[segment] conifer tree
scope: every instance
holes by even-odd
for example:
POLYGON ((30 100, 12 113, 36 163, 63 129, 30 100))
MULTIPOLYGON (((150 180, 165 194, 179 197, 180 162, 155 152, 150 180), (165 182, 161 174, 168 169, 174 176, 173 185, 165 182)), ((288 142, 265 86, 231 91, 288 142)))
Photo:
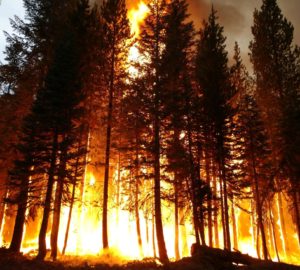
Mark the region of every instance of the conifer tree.
POLYGON ((161 151, 162 111, 163 106, 162 99, 163 90, 162 87, 163 82, 162 81, 163 74, 162 67, 162 58, 164 50, 165 38, 166 17, 167 8, 166 1, 162 0, 154 0, 149 2, 149 14, 143 26, 139 40, 139 51, 146 61, 143 68, 144 79, 146 82, 145 91, 147 92, 149 103, 145 105, 150 114, 152 125, 152 133, 150 136, 153 138, 151 147, 153 156, 154 184, 154 199, 155 225, 159 256, 160 260, 164 263, 168 263, 168 257, 164 238, 161 208, 161 163, 160 165, 161 151))
POLYGON ((130 31, 125 0, 108 0, 103 3, 102 11, 103 27, 105 59, 103 68, 105 76, 104 79, 104 86, 108 93, 106 125, 107 125, 106 131, 105 162, 104 183, 102 225, 102 233, 103 249, 109 249, 108 232, 108 198, 109 176, 111 149, 111 140, 113 124, 113 116, 115 109, 116 92, 122 92, 122 87, 124 87, 124 81, 126 72, 126 64, 128 52, 128 41, 130 37, 130 31))
POLYGON ((199 85, 202 95, 203 113, 205 116, 204 127, 211 136, 213 143, 213 152, 215 157, 215 161, 218 167, 218 172, 221 188, 222 221, 223 225, 224 243, 225 248, 231 249, 230 237, 229 218, 227 173, 226 168, 226 157, 228 153, 228 149, 226 149, 226 126, 229 119, 230 109, 228 102, 231 97, 231 88, 229 82, 229 72, 227 64, 227 53, 225 50, 225 38, 223 34, 223 27, 220 26, 217 21, 216 11, 212 7, 212 11, 207 21, 204 21, 204 26, 200 33, 200 39, 198 44, 196 62, 196 79, 199 85))
POLYGON ((167 126, 167 130, 174 134, 168 136, 166 140, 168 144, 166 151, 168 159, 168 169, 174 176, 174 189, 175 221, 175 251, 176 259, 180 259, 179 246, 179 206, 182 199, 182 191, 180 197, 180 192, 183 186, 183 180, 190 174, 187 170, 188 166, 183 166, 184 159, 187 163, 187 154, 183 144, 182 135, 185 130, 184 122, 185 111, 184 113, 185 103, 184 94, 185 90, 183 81, 190 72, 191 50, 193 44, 194 30, 192 22, 185 22, 189 18, 188 11, 188 3, 184 0, 173 0, 168 4, 166 20, 166 32, 165 43, 166 48, 164 52, 162 68, 164 70, 163 87, 163 92, 165 103, 164 115, 167 126))
POLYGON ((294 29, 291 23, 284 17, 276 0, 264 0, 260 10, 254 11, 254 24, 252 28, 253 40, 250 44, 251 58, 257 83, 257 91, 258 103, 263 114, 263 118, 266 124, 271 141, 273 162, 276 172, 277 186, 280 192, 282 192, 282 187, 286 186, 285 190, 290 195, 293 205, 296 227, 299 235, 300 230, 299 199, 299 176, 298 172, 299 164, 299 144, 299 126, 297 118, 299 115, 299 70, 296 65, 299 64, 299 54, 297 54, 297 48, 293 44, 293 33, 294 29), (280 184, 286 179, 288 179, 287 185, 280 184))

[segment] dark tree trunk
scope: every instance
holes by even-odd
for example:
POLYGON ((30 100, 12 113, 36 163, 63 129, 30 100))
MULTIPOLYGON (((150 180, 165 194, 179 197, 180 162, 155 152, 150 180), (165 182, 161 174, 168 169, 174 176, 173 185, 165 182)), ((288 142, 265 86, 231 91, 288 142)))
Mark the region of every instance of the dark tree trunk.
POLYGON ((73 210, 75 199, 76 183, 73 183, 71 199, 69 212, 68 217, 67 225, 65 234, 63 250, 62 249, 62 254, 65 255, 66 250, 68 241, 69 233, 71 222, 73 210))
POLYGON ((109 248, 108 237, 108 216, 107 218, 108 212, 108 195, 109 179, 110 159, 111 137, 112 128, 113 106, 114 91, 115 71, 115 48, 113 48, 112 57, 111 69, 110 74, 109 95, 108 110, 107 122, 106 141, 105 164, 104 184, 103 203, 102 227, 102 231, 103 249, 107 249, 109 248))
MULTIPOLYGON (((6 199, 8 190, 7 180, 6 181, 4 185, 3 192, 3 194, 0 189, 0 193, 1 194, 0 201, 1 199, 0 204, 0 233, 2 228, 2 227, 5 214, 5 205, 4 200, 6 199)), ((3 174, 3 179, 8 179, 7 178, 7 174, 5 174, 4 176, 3 174)), ((2 176, 1 174, 0 178, 2 176)))
POLYGON ((139 209, 139 189, 140 175, 139 173, 140 169, 139 160, 138 141, 138 134, 136 134, 136 155, 135 174, 135 214, 136 224, 136 228, 138 243, 140 254, 141 257, 143 257, 143 250, 141 232, 140 220, 139 209))
MULTIPOLYGON (((211 198, 208 198, 207 207, 208 205, 208 234, 209 246, 212 247, 213 247, 213 233, 212 214, 212 202, 211 198)), ((210 183, 211 182, 210 177, 210 159, 208 155, 209 151, 207 148, 205 155, 205 166, 206 178, 206 182, 208 186, 211 186, 210 183)))
POLYGON ((221 162, 222 169, 222 173, 223 179, 222 184, 223 182, 223 191, 224 209, 224 219, 225 225, 226 243, 225 248, 227 248, 229 250, 231 250, 231 241, 230 234, 229 217, 229 213, 228 198, 227 183, 225 171, 225 167, 223 157, 222 159, 222 164, 221 162))
POLYGON ((45 258, 47 251, 46 242, 46 238, 48 223, 50 212, 51 210, 52 194, 54 182, 55 167, 56 165, 58 142, 58 136, 57 132, 55 132, 53 141, 52 150, 51 162, 49 170, 47 188, 45 201, 44 206, 43 218, 42 219, 41 228, 39 234, 39 245, 37 259, 42 260, 45 258))
POLYGON ((193 158, 192 147, 192 139, 190 127, 191 127, 190 119, 188 116, 188 142, 189 156, 191 184, 187 183, 187 187, 188 185, 192 204, 192 209, 194 228, 196 244, 200 245, 199 228, 199 216, 197 208, 196 200, 196 196, 195 192, 196 188, 195 169, 193 158))
MULTIPOLYGON (((261 234, 262 246, 264 259, 267 260, 268 258, 268 254, 267 245, 263 220, 262 208, 260 195, 259 190, 258 175, 257 175, 255 158, 252 152, 252 168, 253 178, 254 184, 255 198, 256 211, 258 219, 258 227, 261 234)), ((253 143, 252 146, 254 147, 253 143)))
MULTIPOLYGON (((83 135, 84 129, 82 126, 79 143, 78 150, 78 158, 77 156, 76 162, 74 176, 72 188, 72 193, 71 198, 69 211, 67 225, 65 234, 63 250, 62 249, 62 254, 65 255, 66 250, 68 241, 69 233, 71 222, 74 204, 75 202, 75 195, 77 184, 77 178, 79 175, 78 171, 79 173, 80 166, 79 164, 81 157, 79 154, 80 150, 80 146, 83 135)), ((85 146, 85 150, 87 151, 88 145, 88 138, 87 138, 85 146)), ((87 166, 86 161, 86 157, 84 161, 84 165, 87 166)))
POLYGON ((159 117, 157 112, 155 117, 154 126, 154 187, 155 209, 155 224, 156 232, 159 257, 162 263, 166 263, 169 261, 165 244, 163 229, 162 219, 161 206, 161 195, 160 188, 161 190, 160 175, 160 122, 159 117))
POLYGON ((272 234, 272 238, 274 247, 278 261, 279 262, 280 262, 280 258, 278 250, 277 240, 276 231, 274 223, 274 218, 273 216, 271 202, 268 202, 268 208, 270 224, 271 225, 270 232, 272 234))
POLYGON ((289 252, 289 241, 286 229, 286 223, 284 213, 283 205, 282 196, 281 192, 278 193, 278 198, 279 214, 281 226, 282 231, 283 241, 285 249, 284 251, 287 255, 289 252))
MULTIPOLYGON (((215 247, 219 247, 219 232, 218 215, 218 204, 216 200, 214 200, 214 221, 213 219, 214 227, 214 243, 215 247)), ((217 196, 217 186, 216 169, 214 164, 213 167, 213 191, 216 198, 217 196)))
POLYGON ((60 175, 58 179, 57 184, 55 195, 54 205, 53 218, 51 234, 50 240, 51 248, 51 258, 56 261, 58 250, 58 245, 57 247, 58 241, 59 228, 60 224, 61 208, 63 192, 64 184, 65 180, 66 160, 66 153, 63 149, 62 159, 61 157, 62 163, 60 166, 60 175))
POLYGON ((295 220, 297 230, 299 246, 300 244, 300 213, 299 204, 300 202, 299 193, 295 187, 294 190, 292 194, 293 196, 293 204, 294 208, 295 220))
POLYGON ((153 253, 153 257, 156 258, 157 256, 156 246, 155 235, 155 214, 153 210, 152 217, 152 243, 153 253))
POLYGON ((180 259, 179 242, 179 199, 178 192, 179 194, 178 181, 178 177, 175 173, 174 186, 174 207, 175 205, 174 213, 175 225, 174 223, 175 229, 175 240, 174 244, 175 254, 175 259, 178 260, 180 259))
POLYGON ((20 252, 20 250, 22 242, 24 226, 25 222, 28 199, 29 184, 28 179, 24 179, 23 184, 20 191, 20 203, 19 203, 16 217, 15 222, 12 240, 9 249, 14 252, 20 252))
POLYGON ((238 245, 238 237, 237 233, 238 233, 236 221, 235 210, 234 203, 234 199, 232 199, 231 216, 232 220, 233 232, 234 248, 235 251, 239 250, 238 245))

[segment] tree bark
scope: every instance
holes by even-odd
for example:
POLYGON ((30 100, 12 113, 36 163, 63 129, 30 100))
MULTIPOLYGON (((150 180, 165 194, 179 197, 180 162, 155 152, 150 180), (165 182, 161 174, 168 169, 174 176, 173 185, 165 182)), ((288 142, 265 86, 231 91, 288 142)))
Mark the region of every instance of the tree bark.
POLYGON ((295 187, 294 190, 292 194, 293 196, 293 203, 295 216, 296 230, 297 228, 298 242, 300 246, 300 211, 299 207, 300 199, 299 193, 295 187))
POLYGON ((178 181, 178 177, 179 176, 175 175, 174 184, 174 219, 175 225, 174 223, 175 229, 175 238, 174 247, 175 255, 175 259, 178 260, 180 259, 179 242, 179 199, 178 192, 179 194, 178 181))
POLYGON ((58 136, 57 132, 55 132, 53 140, 52 151, 51 162, 49 170, 47 188, 45 201, 44 206, 43 216, 42 220, 41 227, 39 234, 39 243, 37 259, 42 261, 45 257, 47 252, 46 242, 46 238, 48 223, 50 212, 51 210, 52 194, 54 182, 55 167, 56 163, 58 147, 58 136))
POLYGON ((109 92, 108 111, 107 122, 106 141, 105 164, 104 184, 103 199, 103 205, 102 226, 102 231, 103 249, 109 249, 108 236, 108 195, 109 179, 110 159, 111 137, 112 127, 113 107, 115 75, 115 35, 113 38, 113 47, 111 63, 110 79, 109 86, 109 92))
POLYGON ((57 183, 55 194, 54 206, 53 217, 51 235, 50 239, 51 249, 51 257, 54 261, 55 260, 57 259, 58 249, 58 238, 60 222, 61 210, 63 191, 65 181, 66 159, 66 154, 66 149, 62 150, 61 158, 61 162, 59 170, 60 170, 60 174, 58 178, 57 183))
MULTIPOLYGON (((252 170, 254 190, 256 209, 256 210, 258 221, 258 227, 261 234, 262 246, 264 259, 267 260, 268 258, 268 252, 266 238, 264 226, 263 222, 262 205, 262 204, 259 191, 259 181, 257 171, 257 167, 255 157, 253 151, 251 151, 251 160, 252 170)), ((251 135, 251 148, 254 149, 254 143, 251 135)), ((252 134, 252 131, 249 132, 252 134)))
POLYGON ((135 174, 135 214, 136 224, 136 228, 138 243, 140 254, 141 257, 143 257, 143 249, 141 233, 140 219, 139 210, 139 188, 140 176, 139 172, 140 170, 139 159, 138 140, 138 134, 136 134, 136 155, 135 174))
POLYGON ((239 250, 238 245, 238 232, 237 228, 236 219, 234 203, 234 199, 233 197, 231 206, 231 211, 232 217, 231 215, 232 220, 233 232, 234 248, 234 250, 239 250))
POLYGON ((25 181, 22 181, 23 185, 21 188, 19 198, 20 198, 20 202, 18 205, 17 215, 16 216, 14 228, 12 240, 9 249, 13 252, 20 252, 21 245, 22 243, 23 233, 25 221, 27 206, 28 201, 29 181, 28 179, 25 179, 25 181))
MULTIPOLYGON (((213 245, 213 233, 212 214, 212 203, 211 198, 208 198, 208 203, 207 201, 208 207, 208 234, 209 246, 212 247, 213 245)), ((206 182, 209 187, 211 186, 210 181, 211 183, 210 176, 210 159, 208 155, 209 151, 210 150, 206 149, 205 156, 205 166, 206 178, 206 182)))

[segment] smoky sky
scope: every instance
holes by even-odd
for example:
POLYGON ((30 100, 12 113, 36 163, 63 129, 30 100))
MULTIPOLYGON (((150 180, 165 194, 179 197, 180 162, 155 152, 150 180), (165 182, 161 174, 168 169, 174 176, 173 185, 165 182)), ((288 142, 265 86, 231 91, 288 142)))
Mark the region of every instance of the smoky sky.
MULTIPOLYGON (((262 3, 262 0, 188 0, 189 6, 190 19, 194 21, 195 27, 197 30, 201 27, 203 20, 207 18, 211 10, 212 3, 217 11, 217 15, 219 18, 219 22, 224 28, 224 33, 227 38, 227 50, 231 57, 235 40, 239 43, 244 60, 248 66, 249 64, 249 59, 248 55, 249 51, 248 47, 252 37, 251 30, 251 26, 253 23, 253 13, 255 8, 259 9, 262 3)), ((3 30, 11 31, 9 27, 9 19, 15 14, 22 17, 24 13, 22 0, 2 0, 2 4, 0 4, 0 61, 3 61, 3 54, 1 53, 5 47, 5 42, 3 30)), ((300 18, 299 14, 300 8, 300 0, 278 0, 278 3, 284 15, 294 25, 295 31, 295 43, 300 45, 300 18)), ((126 0, 129 9, 137 6, 140 0, 126 0)), ((100 0, 90 0, 93 1, 102 1, 100 0)))

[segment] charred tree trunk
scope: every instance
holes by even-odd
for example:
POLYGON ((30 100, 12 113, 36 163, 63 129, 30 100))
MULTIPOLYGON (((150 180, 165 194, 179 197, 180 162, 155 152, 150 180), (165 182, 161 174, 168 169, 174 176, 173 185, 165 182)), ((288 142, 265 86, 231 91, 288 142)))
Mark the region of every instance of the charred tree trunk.
MULTIPOLYGON (((78 149, 78 156, 76 160, 75 170, 74 175, 72 186, 72 193, 71 198, 69 211, 67 225, 65 234, 63 250, 62 249, 62 254, 65 255, 65 253, 67 246, 68 241, 69 233, 71 222, 74 204, 75 202, 75 195, 77 184, 77 177, 79 177, 80 161, 81 157, 82 158, 79 154, 81 146, 80 148, 80 146, 83 135, 84 129, 82 128, 80 136, 79 144, 78 149)), ((87 153, 88 143, 88 135, 86 139, 85 148, 85 149, 87 153)), ((86 160, 84 160, 84 166, 86 166, 86 160)))
POLYGON ((238 233, 236 221, 235 211, 234 204, 234 199, 232 199, 231 210, 231 214, 233 230, 233 234, 234 246, 234 250, 239 250, 238 247, 238 235, 237 235, 238 233))
POLYGON ((231 241, 230 234, 229 215, 228 196, 227 184, 225 168, 224 159, 223 154, 221 154, 221 164, 220 162, 221 167, 221 171, 223 188, 223 195, 224 219, 224 223, 225 227, 224 228, 226 237, 225 240, 225 248, 229 250, 231 250, 231 241))
POLYGON ((140 176, 139 171, 140 173, 139 155, 138 144, 138 134, 136 134, 136 154, 135 173, 135 210, 136 228, 137 236, 139 249, 141 257, 143 257, 143 250, 141 232, 140 220, 139 209, 139 190, 140 176))
MULTIPOLYGON (((0 191, 1 196, 0 199, 1 200, 0 203, 0 233, 2 228, 2 227, 5 214, 5 204, 4 202, 7 196, 8 190, 7 180, 6 180, 6 184, 4 184, 3 193, 0 191)), ((3 175, 3 179, 8 179, 7 178, 7 175, 3 175)))
POLYGON ((227 242, 226 236, 227 237, 226 233, 225 216, 224 211, 225 213, 224 204, 224 196, 222 180, 223 179, 219 178, 220 193, 221 209, 221 218, 222 226, 223 238, 223 242, 224 248, 226 248, 227 242))
POLYGON ((300 211, 299 207, 300 199, 299 193, 295 187, 292 193, 293 197, 293 203, 295 216, 296 230, 297 228, 298 240, 300 246, 300 211))
MULTIPOLYGON (((199 216, 196 201, 196 196, 195 192, 196 188, 196 177, 195 172, 194 159, 192 149, 192 136, 190 128, 191 126, 191 120, 188 114, 187 124, 188 130, 187 129, 188 137, 188 152, 189 156, 190 176, 190 180, 191 184, 188 183, 189 181, 187 183, 188 188, 190 195, 192 206, 192 211, 194 228, 196 244, 200 246, 199 227, 199 216)), ((189 102, 187 99, 186 104, 187 110, 189 107, 189 102)))
POLYGON ((62 254, 65 255, 66 250, 68 241, 69 233, 71 222, 73 210, 75 199, 76 184, 75 182, 73 183, 72 192, 70 206, 68 217, 67 225, 65 234, 63 250, 62 249, 62 254))
POLYGON ((22 243, 23 233, 25 221, 27 207, 28 201, 29 181, 29 179, 24 179, 24 181, 22 181, 22 185, 19 196, 20 202, 18 205, 17 215, 16 216, 13 234, 12 240, 9 249, 13 252, 20 252, 21 245, 22 243))
MULTIPOLYGON (((211 198, 208 198, 207 206, 208 208, 208 234, 209 246, 212 247, 213 247, 213 233, 212 214, 212 203, 211 198)), ((210 177, 210 159, 208 155, 208 150, 207 148, 205 155, 205 166, 206 178, 206 182, 209 187, 211 186, 210 183, 211 182, 210 177)))
POLYGON ((152 243, 153 253, 153 257, 156 258, 157 256, 156 246, 155 235, 155 214, 153 210, 152 217, 152 243))
POLYGON ((274 223, 274 215, 273 217, 271 202, 268 202, 268 208, 270 224, 270 232, 272 235, 272 240, 274 247, 275 252, 278 260, 279 263, 280 261, 280 256, 279 256, 277 240, 276 231, 274 223))
MULTIPOLYGON (((264 226, 263 222, 262 203, 259 191, 259 181, 257 171, 257 167, 256 162, 253 151, 251 151, 251 160, 253 180, 255 201, 258 226, 260 233, 261 233, 262 247, 264 259, 267 260, 268 258, 268 254, 266 238, 264 226)), ((251 135, 251 148, 254 149, 254 143, 251 135)), ((252 134, 252 131, 249 132, 252 134)))
POLYGON ((110 76, 109 89, 108 114, 107 119, 106 142, 105 162, 104 185, 103 204, 102 227, 102 231, 103 249, 109 249, 108 236, 108 222, 107 218, 108 214, 108 195, 109 179, 110 159, 111 137, 112 128, 113 106, 114 92, 115 84, 114 86, 115 78, 115 37, 113 37, 113 44, 114 42, 113 48, 111 66, 110 76))
POLYGON ((178 260, 180 259, 179 242, 179 199, 178 192, 179 194, 178 181, 178 177, 179 176, 175 175, 174 184, 174 215, 175 225, 174 223, 175 229, 175 238, 174 247, 175 255, 175 259, 178 260))
MULTIPOLYGON (((213 219, 214 227, 214 243, 215 247, 219 247, 219 232, 218 215, 218 205, 216 200, 214 200, 214 221, 213 219)), ((217 186, 216 169, 214 164, 213 167, 213 187, 215 198, 217 198, 217 186)))
POLYGON ((280 191, 278 194, 278 201, 279 213, 280 221, 282 232, 284 248, 285 250, 284 249, 285 254, 288 254, 289 252, 289 245, 287 233, 286 229, 286 225, 284 213, 283 206, 282 195, 280 191))
POLYGON ((51 248, 51 258, 56 261, 58 250, 57 244, 58 238, 60 222, 61 210, 63 192, 65 180, 66 160, 66 150, 63 150, 62 156, 61 159, 62 164, 60 166, 60 174, 57 183, 55 194, 54 206, 53 217, 52 227, 50 240, 51 248))
MULTIPOLYGON (((159 253, 159 257, 163 264, 169 261, 165 244, 163 229, 162 219, 161 206, 161 195, 160 188, 161 190, 160 175, 160 122, 159 117, 157 112, 155 116, 154 127, 154 181, 155 185, 154 187, 155 209, 155 223, 158 248, 159 253)), ((157 108, 158 111, 158 99, 156 102, 157 108)))
POLYGON ((37 259, 42 260, 45 258, 47 252, 46 243, 46 238, 48 223, 50 212, 51 210, 52 194, 54 182, 55 169, 57 156, 58 146, 58 136, 57 132, 55 132, 53 141, 52 150, 51 162, 49 170, 47 188, 45 201, 44 206, 43 216, 42 220, 41 227, 39 234, 39 245, 37 259))
POLYGON ((202 201, 200 206, 199 213, 199 235, 200 233, 201 241, 202 245, 206 245, 205 234, 204 218, 204 214, 203 203, 202 201))

